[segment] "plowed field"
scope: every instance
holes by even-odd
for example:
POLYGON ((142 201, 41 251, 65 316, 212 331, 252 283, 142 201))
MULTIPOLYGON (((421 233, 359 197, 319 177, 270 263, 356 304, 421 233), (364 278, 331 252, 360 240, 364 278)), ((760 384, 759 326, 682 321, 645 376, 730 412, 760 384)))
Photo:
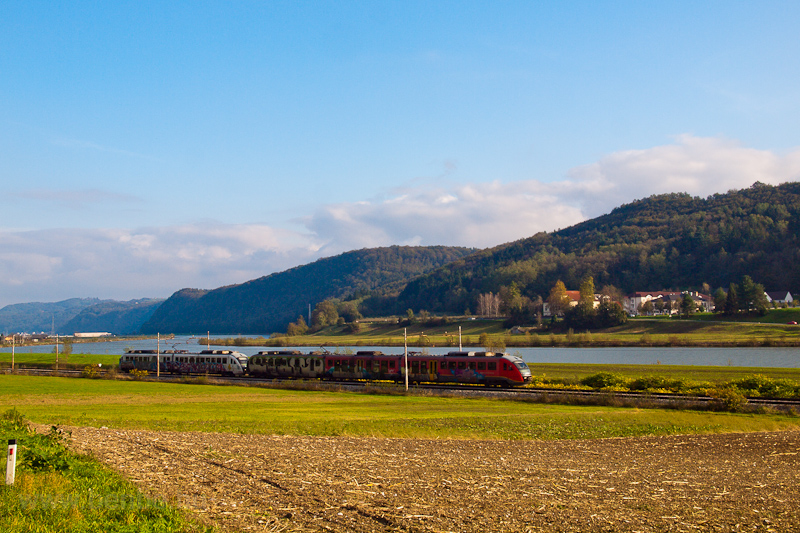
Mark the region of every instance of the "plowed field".
POLYGON ((185 506, 224 530, 371 532, 406 531, 431 532, 618 531, 800 531, 800 432, 787 432, 554 441, 484 441, 298 437, 71 428, 75 450, 91 452, 135 481, 145 492, 185 506))

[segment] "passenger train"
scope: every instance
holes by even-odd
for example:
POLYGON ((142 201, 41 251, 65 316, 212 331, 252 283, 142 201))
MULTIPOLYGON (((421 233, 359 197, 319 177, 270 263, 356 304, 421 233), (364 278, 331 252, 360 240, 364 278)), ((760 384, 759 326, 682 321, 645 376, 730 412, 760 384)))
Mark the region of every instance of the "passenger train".
POLYGON ((198 353, 190 353, 184 350, 170 350, 158 352, 154 350, 132 350, 121 356, 120 361, 120 371, 129 372, 133 369, 155 373, 158 359, 161 372, 179 374, 205 373, 233 376, 241 376, 247 373, 248 360, 246 355, 230 350, 204 350, 198 353))
MULTIPOLYGON (((263 351, 250 357, 230 350, 206 350, 199 353, 172 351, 159 353, 162 373, 202 373, 240 376, 246 374, 254 377, 315 379, 341 381, 388 381, 403 382, 405 378, 405 355, 385 354, 379 351, 360 351, 353 354, 334 354, 326 351, 304 352, 298 351, 263 351)), ((480 351, 458 351, 440 355, 408 353, 408 381, 415 383, 433 383, 472 384, 504 387, 525 385, 532 381, 531 371, 521 358, 509 354, 480 351)), ((125 372, 134 369, 156 372, 156 354, 154 350, 136 350, 123 355, 120 361, 120 369, 125 372)))

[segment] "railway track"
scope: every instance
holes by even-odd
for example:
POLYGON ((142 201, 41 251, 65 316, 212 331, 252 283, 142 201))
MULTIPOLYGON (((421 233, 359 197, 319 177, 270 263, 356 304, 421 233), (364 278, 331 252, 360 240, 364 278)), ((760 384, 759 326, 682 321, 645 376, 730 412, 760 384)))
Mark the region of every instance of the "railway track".
MULTIPOLYGON (((701 406, 720 401, 709 396, 637 392, 533 388, 529 387, 509 389, 471 385, 427 384, 409 385, 412 391, 423 390, 432 394, 504 398, 536 402, 549 401, 555 403, 562 401, 566 403, 623 403, 649 404, 659 406, 701 406)), ((245 385, 291 387, 300 389, 361 391, 366 388, 378 389, 383 388, 387 391, 402 391, 403 385, 390 382, 303 380, 270 378, 210 376, 203 374, 164 374, 159 377, 151 374, 144 379, 152 381, 179 382, 189 379, 213 379, 215 383, 226 383, 230 385, 245 385)), ((748 404, 787 411, 800 409, 800 399, 791 399, 752 397, 746 397, 748 404)), ((15 369, 16 374, 49 376, 56 375, 66 377, 82 377, 83 371, 77 370, 28 369, 15 369)), ((104 375, 107 371, 101 370, 98 375, 104 375)), ((3 369, 8 374, 10 369, 3 369)))

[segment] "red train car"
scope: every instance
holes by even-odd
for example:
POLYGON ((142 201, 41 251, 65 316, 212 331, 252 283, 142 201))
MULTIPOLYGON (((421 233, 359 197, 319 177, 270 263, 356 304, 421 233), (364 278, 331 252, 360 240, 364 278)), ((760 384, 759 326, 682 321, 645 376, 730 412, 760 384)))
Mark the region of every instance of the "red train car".
MULTIPOLYGON (((405 360, 403 355, 385 354, 378 351, 360 351, 354 354, 333 354, 326 352, 303 353, 298 351, 264 351, 251 357, 248 364, 249 375, 280 378, 314 378, 345 381, 360 380, 394 381, 401 382, 405 380, 405 360)), ((493 386, 520 386, 531 382, 532 377, 529 367, 518 357, 504 353, 462 351, 439 355, 410 353, 408 357, 408 378, 411 383, 460 383, 493 386)))

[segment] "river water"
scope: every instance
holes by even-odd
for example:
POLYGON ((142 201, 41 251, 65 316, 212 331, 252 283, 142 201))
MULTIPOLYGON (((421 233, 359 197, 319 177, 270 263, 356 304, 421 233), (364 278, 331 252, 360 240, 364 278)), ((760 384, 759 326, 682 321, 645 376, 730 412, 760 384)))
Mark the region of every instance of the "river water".
MULTIPOLYGON (((677 365, 757 367, 800 368, 800 348, 794 347, 702 348, 680 347, 566 348, 539 347, 535 348, 508 348, 507 352, 519 356, 527 362, 536 363, 636 364, 654 364, 677 365)), ((111 354, 122 355, 127 349, 157 349, 157 339, 92 342, 73 344, 73 353, 111 354)), ((161 340, 160 350, 177 349, 196 351, 206 348, 197 344, 197 337, 177 336, 173 339, 161 340)), ((329 348, 330 351, 380 350, 386 353, 402 353, 402 348, 378 346, 347 347, 329 348)), ((247 355, 252 355, 262 350, 274 350, 278 348, 211 346, 218 349, 233 349, 247 355)), ((53 352, 53 345, 16 348, 17 353, 53 352)), ((432 354, 442 354, 455 349, 451 347, 427 348, 426 352, 432 354)), ((313 347, 298 347, 302 351, 311 351, 313 347)), ((3 348, 0 353, 9 353, 11 348, 3 348)), ((420 351, 420 348, 409 348, 410 351, 420 351)), ((480 348, 464 348, 475 350, 480 348)))

